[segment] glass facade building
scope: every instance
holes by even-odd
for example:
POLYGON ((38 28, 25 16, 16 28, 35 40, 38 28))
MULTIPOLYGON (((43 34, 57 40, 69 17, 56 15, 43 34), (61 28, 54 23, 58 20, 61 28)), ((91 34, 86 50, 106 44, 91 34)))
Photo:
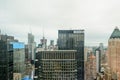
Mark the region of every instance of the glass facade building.
POLYGON ((58 49, 61 50, 77 50, 76 58, 77 62, 77 80, 84 80, 84 30, 59 30, 58 33, 58 49))
POLYGON ((76 52, 78 51, 74 50, 56 50, 54 51, 40 51, 36 53, 35 66, 35 79, 33 80, 77 80, 77 63, 75 58, 76 56, 76 52))
POLYGON ((23 74, 25 71, 25 47, 24 43, 20 42, 11 42, 9 43, 13 45, 13 58, 14 62, 13 60, 14 67, 13 71, 14 69, 14 73, 19 73, 23 74))
POLYGON ((13 80, 13 46, 9 44, 6 43, 8 42, 1 40, 0 41, 0 80, 13 80))
POLYGON ((28 59, 33 65, 34 63, 35 55, 35 51, 36 43, 34 41, 34 35, 32 33, 28 33, 28 59))

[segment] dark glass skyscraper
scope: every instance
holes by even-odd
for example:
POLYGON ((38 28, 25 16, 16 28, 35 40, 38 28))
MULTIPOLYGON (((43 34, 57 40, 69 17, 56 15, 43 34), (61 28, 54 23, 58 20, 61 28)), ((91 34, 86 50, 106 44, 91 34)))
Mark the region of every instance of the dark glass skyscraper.
POLYGON ((6 41, 0 40, 0 80, 13 80, 13 46, 7 43, 6 41))
POLYGON ((59 30, 58 33, 58 49, 61 50, 77 50, 76 61, 77 59, 77 80, 84 80, 84 30, 59 30))

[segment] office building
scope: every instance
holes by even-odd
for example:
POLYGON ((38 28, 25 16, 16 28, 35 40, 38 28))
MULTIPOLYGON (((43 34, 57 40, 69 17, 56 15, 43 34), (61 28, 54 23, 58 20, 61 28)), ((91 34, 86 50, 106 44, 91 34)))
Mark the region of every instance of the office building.
POLYGON ((11 36, 0 34, 0 40, 6 41, 7 43, 14 42, 18 42, 18 40, 13 38, 15 37, 13 36, 11 36))
POLYGON ((34 35, 31 34, 33 33, 28 33, 28 54, 29 52, 28 56, 28 60, 33 64, 34 64, 35 54, 36 43, 34 41, 34 35))
POLYGON ((13 46, 12 45, 7 43, 6 41, 0 40, 0 80, 13 80, 13 46))
POLYGON ((114 80, 120 80, 120 30, 116 27, 110 37, 108 41, 108 57, 109 61, 108 59, 109 63, 108 61, 110 69, 111 70, 112 78, 114 80))
POLYGON ((90 56, 89 54, 88 59, 86 63, 85 64, 85 80, 95 80, 96 78, 96 58, 92 52, 90 52, 90 56))
POLYGON ((76 53, 78 51, 74 50, 57 50, 51 51, 45 50, 47 51, 40 51, 36 53, 35 66, 35 73, 34 80, 77 80, 77 68, 76 53))
POLYGON ((77 50, 76 58, 77 62, 77 80, 84 80, 84 30, 59 30, 58 33, 58 49, 61 50, 77 50))
POLYGON ((84 50, 84 60, 85 62, 88 61, 88 56, 89 58, 91 51, 92 53, 92 47, 85 47, 84 50))
POLYGON ((98 73, 101 73, 102 71, 101 72, 102 68, 101 69, 102 66, 105 62, 105 50, 103 44, 104 43, 100 43, 98 48, 95 49, 96 61, 96 65, 97 69, 96 67, 98 73))
POLYGON ((54 40, 50 40, 50 45, 48 46, 48 50, 55 50, 56 48, 56 46, 54 44, 54 40))
POLYGON ((95 55, 96 53, 96 69, 97 73, 100 73, 101 71, 101 51, 98 49, 97 48, 95 55))
POLYGON ((41 47, 45 50, 47 50, 47 38, 46 40, 44 36, 43 35, 43 39, 39 40, 41 41, 41 47))
POLYGON ((28 62, 28 54, 29 56, 28 51, 28 45, 25 45, 25 62, 28 62))
POLYGON ((14 62, 13 60, 14 67, 13 71, 14 69, 14 73, 20 73, 23 77, 23 75, 25 71, 25 47, 24 43, 20 42, 11 42, 11 43, 13 46, 13 58, 14 62))

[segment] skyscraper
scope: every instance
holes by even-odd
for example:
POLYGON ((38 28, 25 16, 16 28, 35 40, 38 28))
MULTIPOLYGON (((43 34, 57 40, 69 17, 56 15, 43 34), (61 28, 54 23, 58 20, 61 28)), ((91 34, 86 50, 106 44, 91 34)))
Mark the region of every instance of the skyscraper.
POLYGON ((35 51, 36 43, 34 41, 34 35, 33 37, 32 33, 28 33, 28 54, 29 52, 28 56, 28 60, 29 60, 33 63, 34 63, 33 60, 34 62, 35 51))
POLYGON ((101 51, 98 47, 98 49, 96 49, 96 54, 95 52, 96 58, 96 70, 98 73, 101 72, 101 51))
POLYGON ((77 62, 77 80, 84 80, 84 30, 59 30, 58 33, 58 49, 61 50, 77 50, 76 58, 77 62))
POLYGON ((120 80, 120 30, 116 27, 110 37, 108 41, 108 52, 109 58, 108 56, 109 60, 108 59, 109 62, 109 66, 111 71, 112 77, 113 80, 120 80))
POLYGON ((14 62, 13 60, 14 67, 13 71, 14 69, 14 73, 20 73, 23 77, 23 75, 25 71, 25 48, 24 43, 20 42, 11 42, 11 43, 13 46, 13 58, 14 62))
POLYGON ((0 40, 0 79, 3 80, 13 80, 13 46, 12 45, 7 43, 6 41, 0 40))

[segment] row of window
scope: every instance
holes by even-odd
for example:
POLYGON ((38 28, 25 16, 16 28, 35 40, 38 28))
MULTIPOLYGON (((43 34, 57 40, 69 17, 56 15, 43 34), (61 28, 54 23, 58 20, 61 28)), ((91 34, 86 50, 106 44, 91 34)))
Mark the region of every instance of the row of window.
POLYGON ((40 58, 45 59, 75 59, 75 53, 71 53, 70 52, 66 53, 42 53, 42 57, 40 58))

